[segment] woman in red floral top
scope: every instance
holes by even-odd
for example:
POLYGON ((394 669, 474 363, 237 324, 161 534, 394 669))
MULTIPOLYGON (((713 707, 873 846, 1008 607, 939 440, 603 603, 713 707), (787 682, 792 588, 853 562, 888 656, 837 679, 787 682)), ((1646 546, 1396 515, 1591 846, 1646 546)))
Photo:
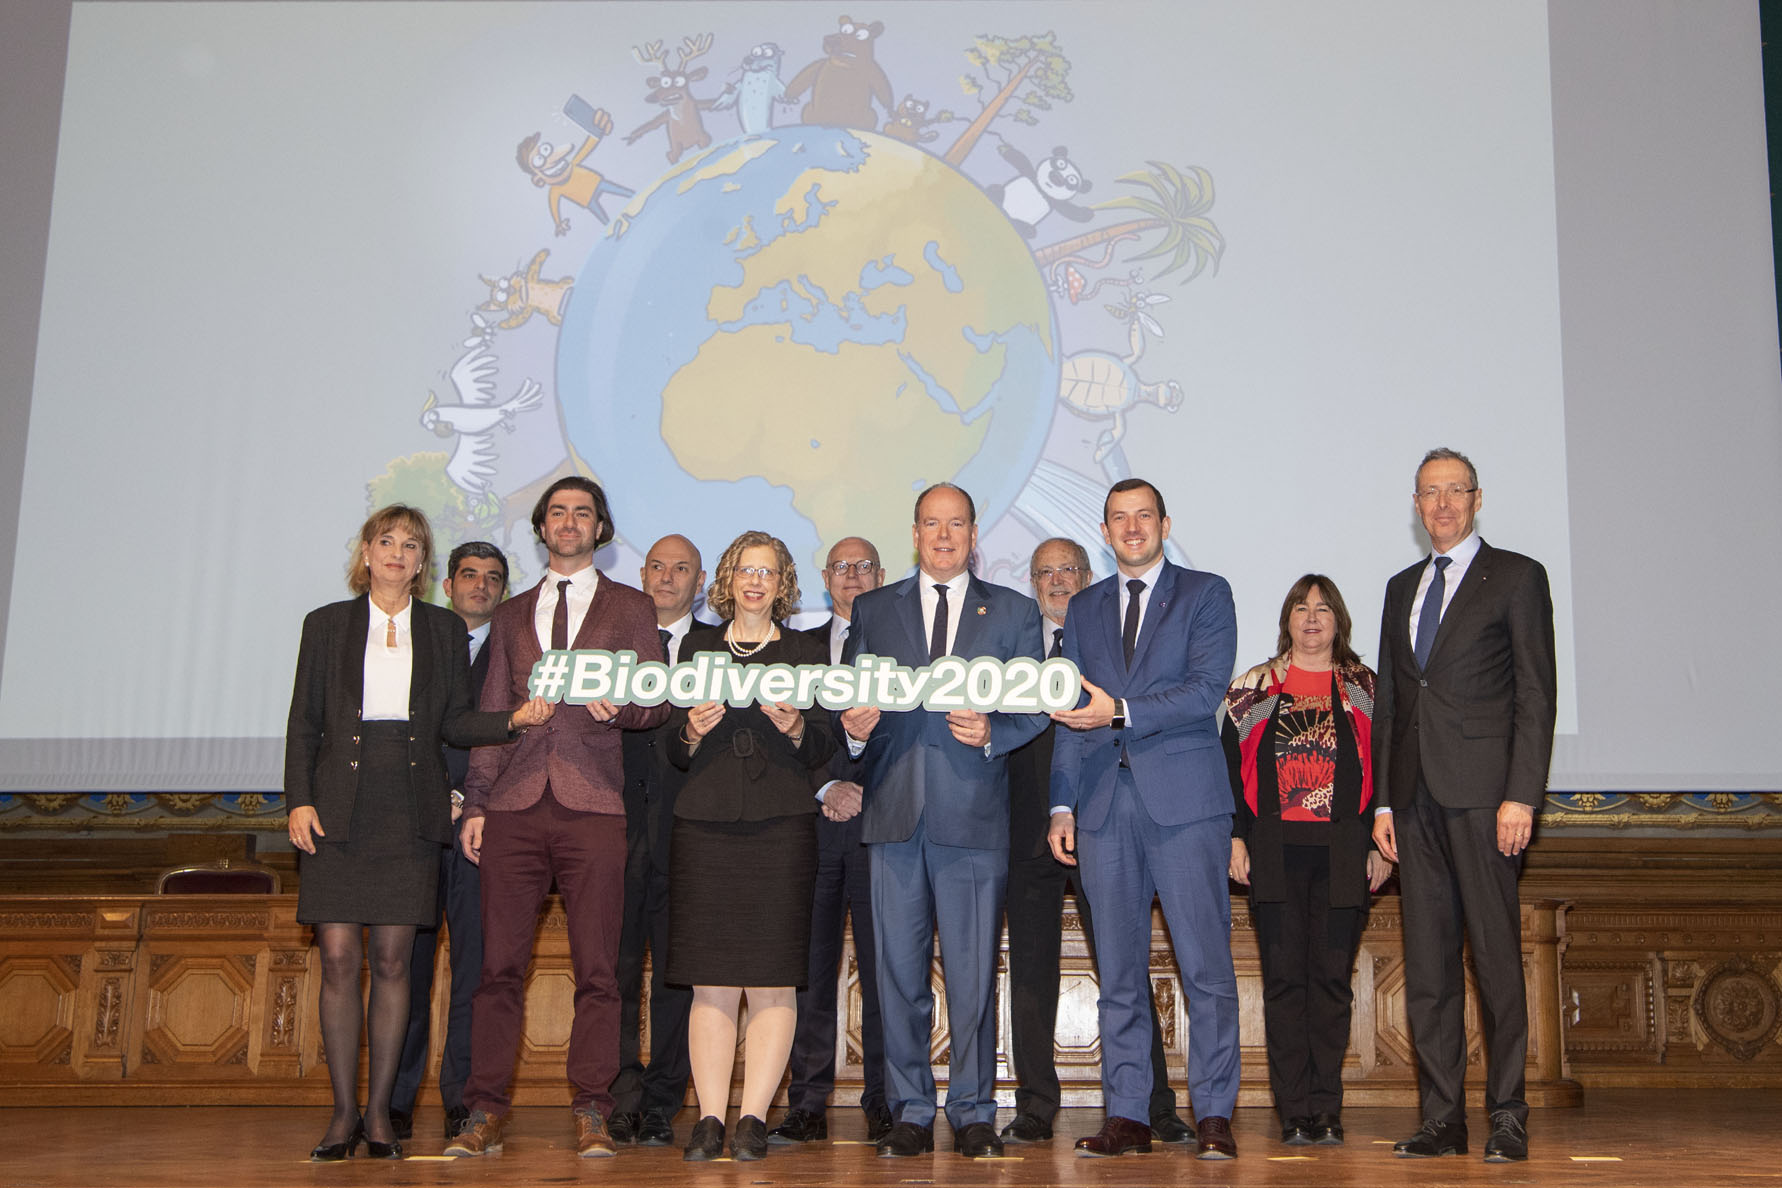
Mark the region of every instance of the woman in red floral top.
POLYGON ((1390 874, 1390 864, 1371 847, 1372 787, 1370 753, 1374 676, 1349 645, 1351 619, 1335 584, 1323 575, 1308 574, 1294 583, 1282 606, 1276 656, 1240 676, 1227 693, 1222 731, 1234 797, 1231 878, 1250 887, 1252 921, 1260 944, 1270 1081, 1286 1145, 1343 1142, 1341 1067, 1350 1030, 1352 969, 1372 893, 1390 874))

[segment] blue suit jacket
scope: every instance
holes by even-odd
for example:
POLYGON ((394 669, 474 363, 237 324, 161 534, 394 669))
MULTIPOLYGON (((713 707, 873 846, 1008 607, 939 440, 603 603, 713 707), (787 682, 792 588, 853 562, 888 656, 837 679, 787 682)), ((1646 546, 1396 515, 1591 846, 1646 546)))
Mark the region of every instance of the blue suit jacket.
MULTIPOLYGON (((925 820, 925 836, 930 843, 983 849, 1008 849, 1009 810, 1006 755, 1041 732, 1047 720, 1043 714, 991 714, 991 756, 952 738, 944 713, 919 710, 883 713, 862 754, 863 842, 902 842, 913 836, 918 822, 925 820)), ((1042 658, 1041 619, 1036 602, 1011 588, 982 582, 974 575, 969 578, 962 606, 951 610, 959 616, 952 654, 968 659, 981 656, 1042 658)), ((915 668, 928 664, 928 637, 923 624, 918 575, 856 597, 843 662, 852 663, 861 653, 890 658, 915 668)))
POLYGON ((1127 703, 1131 724, 1119 732, 1107 727, 1083 732, 1062 728, 1056 732, 1052 770, 1052 805, 1072 807, 1080 828, 1094 830, 1105 822, 1115 787, 1122 745, 1147 814, 1159 825, 1174 826, 1233 813, 1230 786, 1215 716, 1232 677, 1236 654, 1235 608, 1228 583, 1220 576, 1165 563, 1150 596, 1130 670, 1125 666, 1122 639, 1126 579, 1118 573, 1083 590, 1070 601, 1063 640, 1064 656, 1075 662, 1088 680, 1127 703))

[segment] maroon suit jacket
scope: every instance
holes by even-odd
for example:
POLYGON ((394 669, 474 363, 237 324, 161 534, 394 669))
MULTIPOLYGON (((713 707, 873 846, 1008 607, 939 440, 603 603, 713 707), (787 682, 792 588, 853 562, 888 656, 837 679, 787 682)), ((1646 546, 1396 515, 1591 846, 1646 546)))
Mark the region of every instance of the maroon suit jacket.
MULTIPOLYGON (((667 703, 651 707, 625 705, 611 722, 599 723, 582 706, 562 703, 548 723, 528 730, 509 746, 475 748, 464 785, 466 817, 529 808, 541 799, 547 784, 559 804, 576 811, 623 816, 621 730, 653 727, 666 720, 673 709, 667 703)), ((498 606, 485 649, 489 654, 489 670, 481 693, 480 709, 512 711, 527 699, 530 671, 543 654, 533 622, 542 583, 498 606)), ((593 600, 571 646, 576 649, 633 650, 641 659, 662 657, 654 606, 647 595, 600 572, 593 600)))

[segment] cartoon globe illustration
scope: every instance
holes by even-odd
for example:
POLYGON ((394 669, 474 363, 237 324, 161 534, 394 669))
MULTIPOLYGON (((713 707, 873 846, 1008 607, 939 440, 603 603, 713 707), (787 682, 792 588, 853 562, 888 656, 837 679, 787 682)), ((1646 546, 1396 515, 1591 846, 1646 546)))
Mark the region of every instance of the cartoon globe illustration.
POLYGON ((966 177, 939 159, 894 139, 847 129, 799 126, 721 143, 679 162, 616 217, 581 269, 558 336, 557 383, 567 439, 578 460, 607 486, 618 530, 642 549, 657 532, 697 528, 702 539, 720 543, 751 527, 776 532, 799 559, 820 562, 827 545, 845 534, 867 535, 887 550, 887 567, 898 572, 914 494, 934 481, 953 481, 972 493, 985 528, 1012 505, 1042 450, 1059 390, 1057 332, 1045 285, 1028 246, 995 205, 966 177))

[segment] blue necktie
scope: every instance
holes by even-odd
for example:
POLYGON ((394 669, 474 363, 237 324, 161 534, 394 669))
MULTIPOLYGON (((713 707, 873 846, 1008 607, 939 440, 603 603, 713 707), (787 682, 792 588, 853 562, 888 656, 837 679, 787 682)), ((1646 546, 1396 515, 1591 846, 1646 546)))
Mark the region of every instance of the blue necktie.
POLYGON ((1419 618, 1414 645, 1414 656, 1420 672, 1425 670, 1436 636, 1442 614, 1442 606, 1445 594, 1445 570, 1452 562, 1452 558, 1444 556, 1434 557, 1435 571, 1424 598, 1419 618))

